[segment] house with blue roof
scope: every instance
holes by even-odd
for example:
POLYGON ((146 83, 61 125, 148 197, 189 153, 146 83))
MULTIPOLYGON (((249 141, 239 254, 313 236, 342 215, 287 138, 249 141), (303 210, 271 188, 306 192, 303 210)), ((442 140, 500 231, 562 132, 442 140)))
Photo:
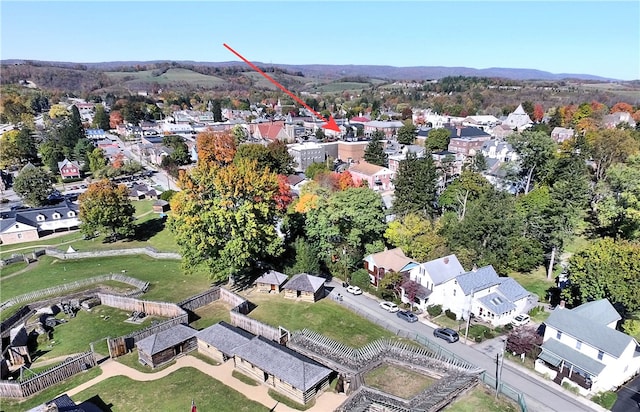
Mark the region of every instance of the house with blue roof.
POLYGON ((572 309, 560 307, 553 311, 546 321, 541 353, 535 363, 535 369, 541 373, 548 375, 559 385, 566 383, 578 388, 583 395, 616 389, 640 372, 640 345, 633 337, 617 330, 616 327, 621 317, 607 299, 588 302, 572 309))
POLYGON ((424 263, 411 271, 410 278, 426 288, 429 292, 426 298, 415 302, 423 309, 431 305, 442 305, 442 309, 447 309, 456 314, 459 319, 466 319, 470 313, 479 318, 496 326, 511 323, 516 315, 527 312, 535 301, 531 294, 512 278, 500 277, 491 265, 467 272, 462 267, 454 254, 430 262, 424 263))
POLYGON ((0 244, 8 244, 33 241, 52 233, 77 229, 80 224, 78 206, 70 201, 65 201, 53 206, 49 206, 10 211, 0 213, 0 244))

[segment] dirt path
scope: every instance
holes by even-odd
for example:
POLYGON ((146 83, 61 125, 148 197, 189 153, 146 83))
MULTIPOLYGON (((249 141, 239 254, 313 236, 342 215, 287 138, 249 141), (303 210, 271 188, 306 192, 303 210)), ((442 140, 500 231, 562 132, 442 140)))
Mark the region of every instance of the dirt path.
MULTIPOLYGON (((115 376, 122 375, 136 381, 153 381, 167 376, 178 369, 185 367, 193 367, 243 394, 247 398, 262 404, 273 411, 284 411, 295 412, 296 410, 279 403, 268 395, 268 387, 264 385, 254 386, 246 384, 233 377, 231 373, 234 369, 232 361, 228 361, 221 365, 214 366, 192 356, 187 355, 177 359, 175 364, 161 371, 153 373, 144 373, 110 359, 101 364, 102 374, 95 378, 66 392, 71 397, 104 380, 115 376)), ((346 395, 329 392, 325 392, 317 398, 314 406, 307 411, 322 412, 336 409, 346 399, 346 395)))
POLYGON ((38 265, 39 261, 37 260, 35 261, 30 263, 24 268, 10 275, 2 277, 3 282, 5 280, 21 274, 32 269, 36 266, 38 265))

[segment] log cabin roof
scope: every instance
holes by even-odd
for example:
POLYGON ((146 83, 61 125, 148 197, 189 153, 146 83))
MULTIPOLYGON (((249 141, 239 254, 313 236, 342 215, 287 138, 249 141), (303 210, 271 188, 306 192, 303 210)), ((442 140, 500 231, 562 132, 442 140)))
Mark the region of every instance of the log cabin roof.
POLYGON ((197 331, 190 327, 182 324, 178 324, 166 330, 157 333, 141 340, 136 343, 138 350, 151 356, 152 356, 174 346, 183 343, 196 335, 197 331))

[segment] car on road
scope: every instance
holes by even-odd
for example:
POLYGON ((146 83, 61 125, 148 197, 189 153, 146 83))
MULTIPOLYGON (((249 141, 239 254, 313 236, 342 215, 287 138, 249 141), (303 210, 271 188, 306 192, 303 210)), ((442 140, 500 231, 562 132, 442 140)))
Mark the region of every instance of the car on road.
POLYGON ((455 331, 449 328, 438 328, 433 331, 434 336, 445 340, 449 342, 449 343, 453 343, 459 340, 459 334, 455 331))
POLYGON ((413 313, 408 311, 402 310, 396 313, 397 316, 402 319, 410 323, 413 323, 418 321, 418 317, 413 313))
POLYGON ((513 318, 512 324, 515 326, 522 326, 527 324, 530 320, 530 316, 525 314, 520 314, 513 318))
POLYGON ((380 307, 385 310, 391 313, 398 312, 399 310, 398 306, 395 303, 387 301, 384 301, 380 303, 380 307))
POLYGON ((346 288, 346 290, 347 292, 352 294, 355 295, 359 295, 363 293, 361 289, 357 286, 351 285, 346 288))

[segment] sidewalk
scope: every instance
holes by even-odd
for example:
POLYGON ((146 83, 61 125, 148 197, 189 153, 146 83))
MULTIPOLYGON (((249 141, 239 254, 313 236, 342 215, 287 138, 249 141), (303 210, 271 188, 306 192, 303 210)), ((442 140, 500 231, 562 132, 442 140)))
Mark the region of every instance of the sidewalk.
MULTIPOLYGON (((129 367, 110 358, 99 366, 102 370, 102 374, 95 378, 66 392, 71 397, 102 381, 115 376, 122 375, 136 381, 153 381, 167 376, 176 370, 185 367, 193 367, 241 393, 247 398, 262 404, 272 411, 295 412, 296 410, 279 403, 268 395, 268 387, 264 385, 252 386, 244 383, 232 376, 232 371, 234 370, 233 361, 228 361, 223 364, 215 366, 189 355, 185 355, 177 359, 175 364, 161 371, 153 373, 145 373, 129 367)), ((307 411, 322 412, 335 409, 346 400, 346 395, 326 391, 317 398, 314 406, 307 411)))

